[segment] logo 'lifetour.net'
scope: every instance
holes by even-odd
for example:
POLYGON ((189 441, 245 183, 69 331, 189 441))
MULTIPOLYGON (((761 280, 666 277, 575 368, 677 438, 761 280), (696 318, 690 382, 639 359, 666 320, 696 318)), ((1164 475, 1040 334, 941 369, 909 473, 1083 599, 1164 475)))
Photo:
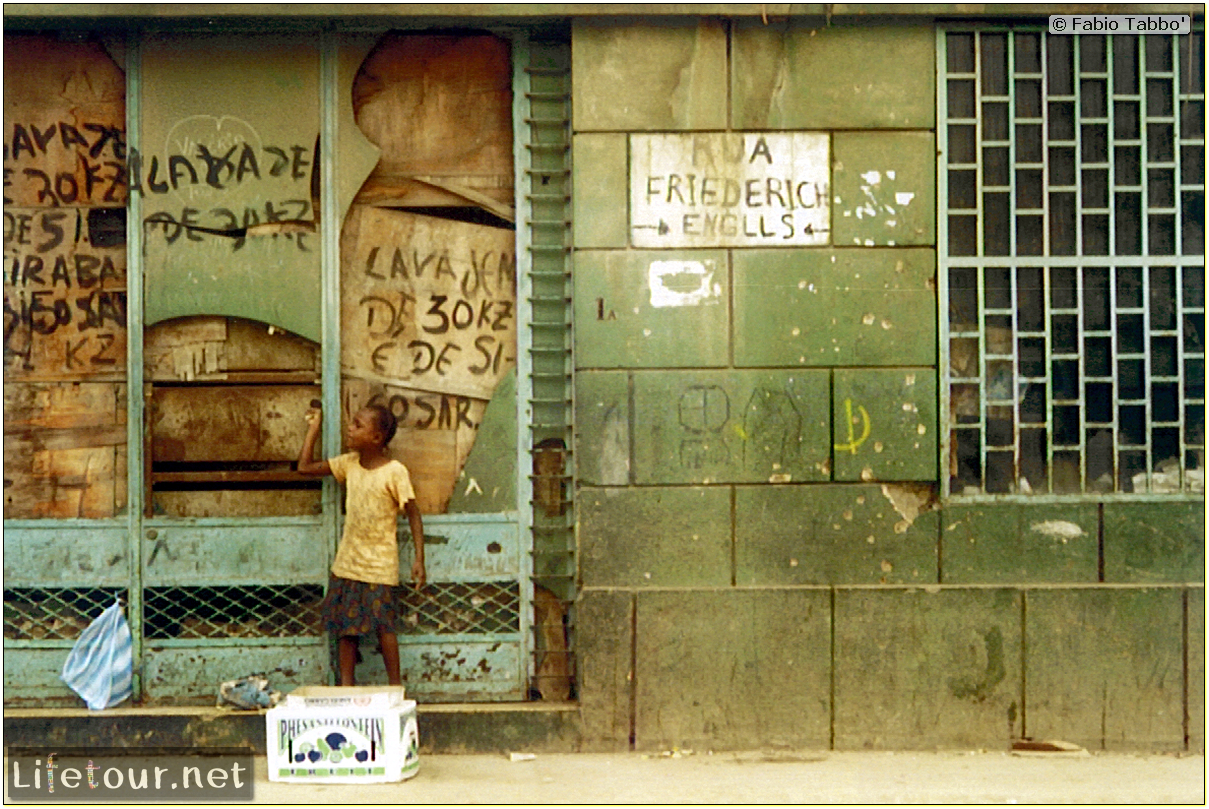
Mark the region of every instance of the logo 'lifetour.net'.
POLYGON ((6 781, 8 799, 14 802, 99 802, 129 800, 153 800, 203 802, 226 800, 250 800, 253 796, 252 758, 249 751, 235 750, 218 751, 105 749, 101 750, 10 748, 7 753, 6 781))

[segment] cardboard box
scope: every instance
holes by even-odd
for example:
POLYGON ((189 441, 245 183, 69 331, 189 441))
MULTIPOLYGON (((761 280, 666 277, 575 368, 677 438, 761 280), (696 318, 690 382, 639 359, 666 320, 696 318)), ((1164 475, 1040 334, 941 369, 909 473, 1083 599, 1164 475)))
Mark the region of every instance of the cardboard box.
POLYGON ((348 707, 399 708, 406 699, 404 686, 324 686, 308 685, 299 687, 286 695, 286 704, 296 707, 316 708, 325 707, 343 708, 348 707))
POLYGON ((292 783, 371 783, 394 782, 413 777, 419 769, 416 701, 404 699, 401 687, 328 687, 307 686, 288 695, 285 703, 269 710, 266 717, 269 780, 292 783))

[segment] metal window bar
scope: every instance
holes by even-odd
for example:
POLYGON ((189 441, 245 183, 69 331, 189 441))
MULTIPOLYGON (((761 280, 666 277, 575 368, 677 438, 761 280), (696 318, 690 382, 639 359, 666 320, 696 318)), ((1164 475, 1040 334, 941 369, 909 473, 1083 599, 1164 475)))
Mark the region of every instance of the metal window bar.
POLYGON ((1051 37, 1041 29, 952 27, 938 33, 939 129, 943 158, 939 165, 941 293, 949 312, 941 327, 943 367, 942 407, 951 422, 943 434, 946 496, 1142 498, 1203 493, 1204 457, 1204 191, 1203 72, 1195 56, 1204 51, 1203 31, 1188 37, 1051 37))

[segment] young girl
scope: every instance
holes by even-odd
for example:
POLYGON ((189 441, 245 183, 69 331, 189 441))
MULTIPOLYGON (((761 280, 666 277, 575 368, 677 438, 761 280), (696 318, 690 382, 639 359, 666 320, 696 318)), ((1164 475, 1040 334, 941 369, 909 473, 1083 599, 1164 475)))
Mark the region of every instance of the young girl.
POLYGON ((327 632, 338 639, 338 660, 340 685, 353 686, 360 634, 377 633, 390 685, 401 684, 397 638, 399 563, 396 530, 399 509, 405 509, 415 544, 415 557, 411 573, 417 588, 423 588, 426 581, 422 522, 406 466, 386 456, 385 448, 396 432, 397 421, 389 409, 374 404, 357 411, 347 429, 346 453, 324 461, 313 461, 314 448, 320 428, 320 412, 316 407, 307 411, 308 428, 299 457, 297 471, 309 475, 332 475, 347 488, 344 532, 331 570, 328 592, 321 607, 327 632))

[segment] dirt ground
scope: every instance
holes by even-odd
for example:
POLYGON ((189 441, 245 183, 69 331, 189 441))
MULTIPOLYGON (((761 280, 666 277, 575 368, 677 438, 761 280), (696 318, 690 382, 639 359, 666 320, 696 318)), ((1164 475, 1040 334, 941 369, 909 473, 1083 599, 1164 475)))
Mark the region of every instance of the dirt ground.
POLYGON ((720 803, 730 804, 793 803, 894 804, 898 803, 1093 804, 1205 804, 1206 777, 1204 756, 1101 754, 1075 758, 1064 754, 1036 754, 1026 757, 997 752, 957 753, 804 752, 800 753, 698 753, 674 757, 636 754, 557 754, 516 761, 502 755, 432 755, 422 757, 419 775, 402 783, 371 785, 298 785, 267 782, 265 757, 256 758, 256 803, 404 804, 587 804, 720 803))

